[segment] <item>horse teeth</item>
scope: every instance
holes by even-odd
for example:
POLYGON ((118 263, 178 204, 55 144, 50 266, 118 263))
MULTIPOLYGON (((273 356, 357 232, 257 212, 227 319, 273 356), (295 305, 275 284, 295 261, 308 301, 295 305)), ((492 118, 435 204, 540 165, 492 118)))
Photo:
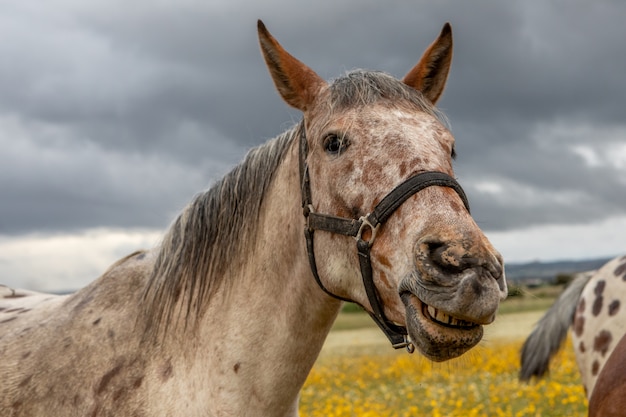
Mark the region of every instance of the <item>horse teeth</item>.
POLYGON ((431 306, 428 306, 428 312, 432 319, 439 322, 450 324, 450 320, 452 320, 452 317, 446 314, 431 306))
POLYGON ((433 320, 434 321, 452 326, 461 327, 468 327, 473 325, 473 323, 458 319, 454 317, 442 312, 435 308, 431 306, 427 306, 428 313, 433 320))

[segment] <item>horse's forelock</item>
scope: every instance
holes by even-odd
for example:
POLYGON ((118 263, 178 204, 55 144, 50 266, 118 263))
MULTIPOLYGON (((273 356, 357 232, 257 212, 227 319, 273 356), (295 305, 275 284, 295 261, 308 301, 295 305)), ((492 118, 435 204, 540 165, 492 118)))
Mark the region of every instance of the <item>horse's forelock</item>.
POLYGON ((383 100, 393 103, 409 103, 415 106, 419 110, 431 115, 436 118, 448 128, 449 124, 446 116, 418 91, 392 76, 386 73, 378 71, 354 70, 334 80, 329 87, 332 112, 339 112, 346 109, 377 103, 383 100))

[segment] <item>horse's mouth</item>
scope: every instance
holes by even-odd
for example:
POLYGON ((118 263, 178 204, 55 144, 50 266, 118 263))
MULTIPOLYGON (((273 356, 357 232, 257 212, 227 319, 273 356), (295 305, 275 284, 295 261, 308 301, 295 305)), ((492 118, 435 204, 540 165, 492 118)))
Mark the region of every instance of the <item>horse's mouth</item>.
POLYGON ((403 292, 401 297, 406 309, 406 317, 407 329, 412 342, 423 355, 434 361, 444 361, 461 355, 474 346, 481 340, 483 333, 482 325, 466 320, 457 318, 440 310, 426 304, 413 294, 409 292, 403 292))

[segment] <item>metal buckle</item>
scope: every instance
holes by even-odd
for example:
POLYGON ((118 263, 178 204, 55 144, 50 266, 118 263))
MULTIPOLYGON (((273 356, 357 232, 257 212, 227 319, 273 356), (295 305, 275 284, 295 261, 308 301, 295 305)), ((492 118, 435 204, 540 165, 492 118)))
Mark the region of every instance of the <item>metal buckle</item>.
POLYGON ((380 226, 380 223, 375 226, 372 225, 368 218, 369 214, 365 216, 362 216, 359 220, 361 223, 358 231, 355 237, 356 240, 362 240, 362 235, 365 229, 368 228, 371 230, 371 237, 367 242, 369 246, 372 246, 378 230, 380 226))
POLYGON ((393 344, 392 342, 392 346, 395 350, 396 349, 406 348, 407 352, 411 354, 415 351, 415 347, 408 337, 409 336, 404 336, 404 340, 401 342, 393 344))
POLYGON ((306 220, 306 223, 305 228, 310 231, 312 230, 310 226, 310 218, 309 214, 314 213, 314 209, 312 205, 313 204, 309 204, 305 206, 303 206, 303 214, 306 220))

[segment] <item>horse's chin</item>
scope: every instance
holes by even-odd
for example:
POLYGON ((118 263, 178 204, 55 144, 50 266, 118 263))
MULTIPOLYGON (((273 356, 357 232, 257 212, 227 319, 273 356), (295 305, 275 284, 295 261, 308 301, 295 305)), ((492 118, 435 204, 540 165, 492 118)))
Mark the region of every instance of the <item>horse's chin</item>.
POLYGON ((408 332, 413 345, 425 356, 431 360, 439 362, 458 357, 476 345, 482 339, 483 331, 482 325, 463 320, 457 319, 428 306, 412 293, 404 292, 400 295, 406 310, 406 323, 408 332))

